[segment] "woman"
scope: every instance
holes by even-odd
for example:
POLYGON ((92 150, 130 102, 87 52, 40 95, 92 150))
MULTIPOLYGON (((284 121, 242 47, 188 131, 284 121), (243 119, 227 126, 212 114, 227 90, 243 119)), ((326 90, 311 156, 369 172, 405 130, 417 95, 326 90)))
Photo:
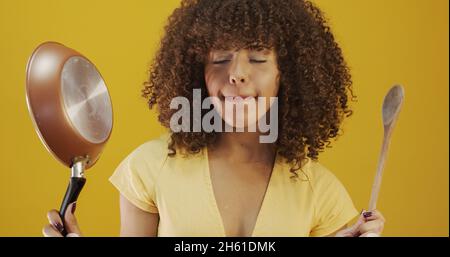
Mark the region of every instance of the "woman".
MULTIPOLYGON (((345 188, 331 172, 317 161, 318 155, 338 134, 342 121, 352 113, 348 105, 348 94, 353 98, 351 78, 340 49, 318 8, 308 1, 298 0, 279 1, 275 0, 185 0, 171 15, 159 50, 151 67, 149 79, 144 85, 143 96, 147 98, 150 108, 158 107, 160 123, 171 129, 170 133, 140 146, 122 161, 110 179, 120 192, 121 236, 361 236, 380 235, 384 226, 384 219, 380 211, 362 212, 354 225, 347 225, 358 214, 345 188), (188 108, 182 111, 189 119, 173 120, 174 116, 180 117, 177 107, 183 106, 183 101, 173 102, 180 97, 189 99, 188 108), (276 122, 270 125, 270 131, 260 129, 250 130, 268 119, 276 122), (204 118, 208 116, 220 117, 213 125, 204 118), (261 138, 270 135, 274 139, 262 143, 261 138), (199 105, 204 108, 195 114, 199 105), (213 115, 205 108, 212 107, 213 115), (199 94, 201 102, 194 100, 199 94), (239 124, 238 117, 244 119, 239 124)), ((50 224, 43 228, 44 236, 61 236, 62 223, 57 211, 53 210, 48 213, 50 224)), ((82 235, 74 215, 74 204, 65 215, 66 229, 73 235, 82 235)))

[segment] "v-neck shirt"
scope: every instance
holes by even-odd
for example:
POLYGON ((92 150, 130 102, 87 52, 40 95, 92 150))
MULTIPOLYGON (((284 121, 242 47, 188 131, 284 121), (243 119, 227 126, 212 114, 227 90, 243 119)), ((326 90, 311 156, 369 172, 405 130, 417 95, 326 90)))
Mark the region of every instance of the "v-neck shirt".
MULTIPOLYGON (((146 142, 135 149, 120 163, 109 180, 119 191, 126 198, 137 207, 147 212, 159 214, 158 236, 214 236, 221 237, 226 236, 223 222, 214 193, 209 166, 208 152, 205 147, 200 153, 186 156, 178 153, 173 157, 168 157, 168 143, 169 135, 166 134, 157 139, 146 142)), ((309 159, 298 173, 298 179, 291 179, 290 165, 277 155, 264 197, 251 236, 325 236, 334 232, 345 225, 359 214, 346 189, 333 173, 320 163, 309 159)))

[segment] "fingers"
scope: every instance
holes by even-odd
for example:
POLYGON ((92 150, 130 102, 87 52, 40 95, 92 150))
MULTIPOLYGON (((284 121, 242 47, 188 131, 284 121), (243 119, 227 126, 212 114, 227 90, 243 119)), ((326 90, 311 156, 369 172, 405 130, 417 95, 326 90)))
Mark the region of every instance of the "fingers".
POLYGON ((351 226, 340 231, 336 233, 336 237, 353 237, 358 235, 359 227, 363 224, 365 220, 363 215, 364 211, 365 210, 363 210, 358 218, 358 220, 351 226))
POLYGON ((58 211, 53 209, 47 213, 47 217, 50 224, 45 226, 42 231, 43 235, 47 237, 62 237, 62 233, 64 229, 68 232, 67 237, 76 237, 81 236, 81 232, 78 225, 76 218, 74 214, 76 207, 76 201, 68 206, 67 210, 64 217, 65 227, 64 226, 58 211))
POLYGON ((359 235, 360 233, 362 237, 364 235, 366 236, 371 234, 369 233, 380 235, 382 232, 384 228, 385 219, 383 215, 378 210, 374 210, 369 212, 364 212, 363 214, 365 221, 363 225, 359 228, 359 235))
POLYGON ((68 207, 64 217, 65 223, 65 227, 68 234, 73 233, 78 234, 80 237, 81 233, 81 232, 78 226, 78 225, 75 215, 74 217, 74 213, 76 208, 76 202, 72 203, 68 206, 68 207))
POLYGON ((55 228, 50 224, 48 224, 43 228, 42 232, 45 237, 62 237, 62 234, 55 228))
POLYGON ((50 224, 56 231, 61 232, 63 231, 64 227, 58 211, 53 209, 54 210, 50 210, 47 214, 47 218, 50 224))
POLYGON ((367 232, 363 234, 359 237, 380 237, 380 235, 372 232, 367 232))
POLYGON ((384 222, 385 223, 386 221, 383 215, 378 210, 374 210, 370 212, 366 212, 366 218, 365 216, 366 221, 369 221, 378 219, 384 222))
POLYGON ((375 220, 369 221, 368 221, 361 225, 359 229, 359 232, 361 235, 369 232, 377 234, 381 234, 384 228, 384 223, 382 220, 378 219, 375 220))
POLYGON ((67 237, 80 237, 80 235, 76 233, 70 233, 65 236, 67 237))
POLYGON ((385 219, 383 215, 378 210, 370 211, 372 212, 367 212, 363 210, 355 224, 348 228, 344 229, 340 231, 335 235, 338 237, 355 237, 353 236, 369 237, 380 236, 384 228, 385 219))
POLYGON ((351 227, 350 226, 348 231, 351 235, 352 236, 356 236, 358 233, 360 226, 365 222, 364 217, 363 215, 365 211, 364 209, 359 216, 357 221, 351 227))

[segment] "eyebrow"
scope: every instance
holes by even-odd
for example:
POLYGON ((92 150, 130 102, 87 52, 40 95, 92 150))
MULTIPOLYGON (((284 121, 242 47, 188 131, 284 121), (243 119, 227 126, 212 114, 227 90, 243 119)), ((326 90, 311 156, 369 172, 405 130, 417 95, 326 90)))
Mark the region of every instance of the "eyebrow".
POLYGON ((231 58, 232 54, 230 53, 214 53, 216 54, 211 54, 209 58, 211 60, 219 59, 224 58, 231 58))
POLYGON ((271 54, 271 50, 269 49, 264 49, 259 51, 255 49, 254 50, 250 49, 249 50, 250 52, 254 52, 263 54, 264 55, 269 55, 271 54))
POLYGON ((236 50, 214 50, 210 52, 212 53, 210 54, 217 55, 232 54, 232 53, 238 51, 236 50))
MULTIPOLYGON (((238 50, 215 50, 211 51, 211 53, 212 56, 223 55, 229 55, 235 52, 240 51, 238 50)), ((252 49, 246 49, 251 53, 259 53, 265 55, 269 55, 271 54, 271 50, 266 48, 262 50, 252 49)))

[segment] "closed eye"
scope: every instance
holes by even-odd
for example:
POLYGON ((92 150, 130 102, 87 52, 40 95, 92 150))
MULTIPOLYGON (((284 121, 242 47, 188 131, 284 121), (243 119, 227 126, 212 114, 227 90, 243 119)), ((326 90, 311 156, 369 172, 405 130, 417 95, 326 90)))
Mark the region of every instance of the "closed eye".
POLYGON ((226 59, 224 60, 213 61, 213 64, 223 64, 228 62, 231 61, 226 59))
POLYGON ((265 63, 266 61, 267 60, 262 60, 250 59, 250 62, 255 63, 265 63))

